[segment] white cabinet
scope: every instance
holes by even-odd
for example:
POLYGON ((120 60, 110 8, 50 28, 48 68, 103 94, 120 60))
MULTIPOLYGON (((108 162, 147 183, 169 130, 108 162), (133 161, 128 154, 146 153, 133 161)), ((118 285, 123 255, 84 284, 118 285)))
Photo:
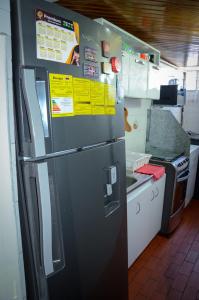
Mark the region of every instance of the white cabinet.
POLYGON ((164 194, 165 182, 166 174, 157 181, 153 182, 152 180, 146 183, 142 186, 133 191, 127 195, 127 210, 128 232, 128 266, 130 267, 132 264, 159 231, 161 227, 162 214, 164 194))
POLYGON ((148 229, 152 238, 160 231, 162 219, 163 202, 164 198, 165 185, 165 181, 166 175, 165 175, 159 179, 160 180, 154 182, 152 188, 152 196, 150 199, 151 203, 150 210, 150 214, 149 227, 148 229))
POLYGON ((122 85, 125 97, 147 99, 145 98, 159 100, 160 96, 160 71, 158 66, 152 63, 142 59, 137 58, 136 56, 128 53, 124 51, 122 57, 122 70, 121 77, 122 85))
POLYGON ((128 231, 128 267, 132 266, 131 265, 141 252, 148 244, 147 233, 148 227, 147 229, 147 224, 146 220, 149 208, 148 195, 151 189, 151 184, 146 184, 140 189, 127 195, 127 209, 128 231))
POLYGON ((129 62, 129 57, 130 55, 126 52, 124 51, 122 55, 122 69, 120 77, 121 78, 122 86, 124 94, 124 96, 128 97, 128 92, 129 76, 129 69, 130 71, 129 62))
POLYGON ((160 96, 160 70, 158 66, 150 62, 148 64, 148 83, 147 94, 147 98, 157 100, 159 100, 160 96))
POLYGON ((198 163, 199 151, 199 146, 193 145, 191 145, 190 150, 190 159, 189 170, 190 172, 187 185, 187 188, 185 200, 185 206, 187 206, 191 200, 194 194, 195 183, 196 179, 197 167, 198 163))
POLYGON ((129 73, 128 92, 128 97, 137 98, 141 98, 143 99, 147 97, 147 90, 148 70, 148 61, 145 61, 141 59, 139 59, 132 55, 129 60, 129 69, 130 67, 129 73))

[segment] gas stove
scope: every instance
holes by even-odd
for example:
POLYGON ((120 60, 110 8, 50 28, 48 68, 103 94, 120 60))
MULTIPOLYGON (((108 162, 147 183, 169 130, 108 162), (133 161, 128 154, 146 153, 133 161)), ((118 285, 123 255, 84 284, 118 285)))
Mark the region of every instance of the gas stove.
POLYGON ((154 159, 158 159, 159 160, 171 162, 174 161, 183 155, 183 153, 178 153, 163 149, 157 148, 152 148, 151 146, 149 153, 152 154, 152 158, 154 159))
POLYGON ((183 171, 188 168, 189 162, 189 158, 183 155, 179 157, 173 161, 172 162, 172 163, 175 167, 177 171, 177 173, 179 173, 183 171))
POLYGON ((189 158, 182 153, 180 154, 172 152, 166 151, 162 151, 164 150, 159 151, 156 149, 157 152, 153 152, 151 153, 152 155, 151 162, 156 161, 158 162, 158 160, 160 164, 172 164, 175 168, 177 173, 178 173, 184 170, 188 167, 189 163, 189 158))
POLYGON ((156 148, 155 151, 151 151, 152 157, 150 160, 151 164, 159 165, 163 165, 165 167, 166 177, 165 194, 163 210, 162 218, 161 233, 166 234, 170 234, 180 224, 182 217, 183 210, 184 206, 187 182, 189 175, 189 158, 182 153, 181 154, 173 153, 167 151, 161 150, 156 148))

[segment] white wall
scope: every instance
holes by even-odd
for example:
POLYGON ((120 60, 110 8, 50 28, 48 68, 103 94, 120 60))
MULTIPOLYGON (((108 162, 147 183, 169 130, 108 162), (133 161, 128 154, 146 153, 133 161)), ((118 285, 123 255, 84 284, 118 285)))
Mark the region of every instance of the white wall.
POLYGON ((183 121, 183 128, 188 131, 192 131, 196 133, 199 133, 199 91, 187 91, 186 96, 186 105, 184 106, 183 121))
POLYGON ((166 62, 162 61, 160 63, 160 84, 163 85, 167 85, 169 84, 169 80, 176 79, 178 79, 178 83, 180 87, 183 87, 183 71, 178 69, 174 66, 170 65, 172 64, 167 64, 166 62))
POLYGON ((126 151, 132 151, 136 152, 145 153, 146 136, 147 118, 147 111, 151 106, 151 100, 147 99, 125 99, 125 106, 128 110, 129 114, 128 117, 128 121, 132 127, 135 122, 138 126, 139 127, 131 132, 126 132, 125 134, 126 146, 126 151))
POLYGON ((12 75, 11 58, 11 44, 9 0, 0 0, 0 164, 1 168, 0 175, 0 300, 19 300, 26 299, 22 249, 19 216, 17 190, 16 164, 15 151, 14 124, 13 115, 12 75))

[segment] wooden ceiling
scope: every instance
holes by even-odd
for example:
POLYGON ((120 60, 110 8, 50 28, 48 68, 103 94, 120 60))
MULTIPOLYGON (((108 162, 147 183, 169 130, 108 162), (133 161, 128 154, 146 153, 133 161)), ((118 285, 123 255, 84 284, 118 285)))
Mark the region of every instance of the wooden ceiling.
POLYGON ((91 18, 97 18, 102 17, 155 47, 161 51, 161 57, 169 62, 179 66, 188 66, 192 56, 197 56, 199 49, 199 0, 81 0, 59 0, 58 3, 64 6, 91 18))

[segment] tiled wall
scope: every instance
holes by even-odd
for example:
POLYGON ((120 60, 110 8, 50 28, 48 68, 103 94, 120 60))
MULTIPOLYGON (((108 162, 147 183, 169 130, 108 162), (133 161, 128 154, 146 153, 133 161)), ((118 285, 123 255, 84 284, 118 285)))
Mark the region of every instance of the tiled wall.
POLYGON ((190 130, 196 133, 199 133, 199 91, 187 91, 186 98, 186 104, 184 108, 183 121, 183 128, 186 130, 190 130))
POLYGON ((128 110, 129 115, 128 116, 128 121, 131 125, 133 128, 133 124, 136 123, 138 127, 138 128, 134 130, 134 128, 132 132, 126 132, 125 136, 126 144, 126 150, 129 151, 139 152, 144 153, 145 151, 146 137, 147 115, 147 109, 151 107, 151 100, 147 99, 125 99, 125 106, 128 110))

